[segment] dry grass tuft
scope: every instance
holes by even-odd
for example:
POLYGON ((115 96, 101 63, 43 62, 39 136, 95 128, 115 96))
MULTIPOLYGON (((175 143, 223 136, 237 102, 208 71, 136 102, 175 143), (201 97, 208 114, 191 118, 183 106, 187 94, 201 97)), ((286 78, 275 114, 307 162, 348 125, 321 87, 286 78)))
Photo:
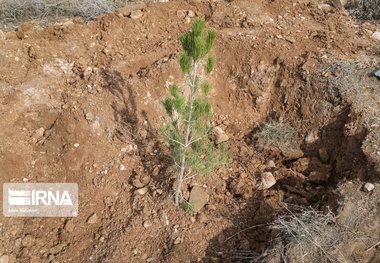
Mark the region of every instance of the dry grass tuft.
POLYGON ((294 143, 296 134, 296 130, 288 124, 275 121, 271 120, 263 125, 263 126, 260 130, 256 135, 258 139, 259 144, 265 148, 272 148, 281 149, 290 146, 294 143))
POLYGON ((325 259, 325 262, 334 262, 334 260, 329 254, 330 249, 333 248, 338 241, 338 239, 333 236, 326 235, 326 230, 328 226, 334 224, 335 220, 335 215, 330 211, 324 213, 310 208, 298 207, 298 206, 291 210, 287 207, 285 207, 287 213, 279 216, 269 227, 274 230, 279 230, 282 235, 283 235, 285 246, 283 258, 286 259, 288 256, 288 252, 298 255, 300 262, 310 262, 309 259, 325 259))
POLYGON ((115 0, 0 0, 0 24, 13 24, 31 20, 43 20, 56 19, 62 17, 73 17, 77 16, 89 20, 94 19, 100 15, 113 12, 117 8, 121 7, 122 5, 120 1, 116 2, 115 0))

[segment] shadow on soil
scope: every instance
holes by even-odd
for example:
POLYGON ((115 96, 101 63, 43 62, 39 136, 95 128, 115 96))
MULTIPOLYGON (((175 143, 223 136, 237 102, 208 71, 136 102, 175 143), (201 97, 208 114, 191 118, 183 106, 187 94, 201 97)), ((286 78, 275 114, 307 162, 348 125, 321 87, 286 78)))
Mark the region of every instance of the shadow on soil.
MULTIPOLYGON (((293 165, 298 160, 286 160, 279 158, 283 165, 289 171, 281 174, 281 179, 277 181, 276 185, 269 190, 255 192, 252 198, 243 201, 247 203, 240 214, 231 218, 234 226, 223 231, 213 238, 209 244, 206 254, 202 262, 206 263, 217 262, 269 262, 266 254, 281 238, 280 233, 273 231, 268 227, 276 216, 283 211, 283 203, 305 206, 310 206, 318 210, 324 211, 328 209, 335 211, 338 207, 338 203, 341 197, 334 191, 339 183, 347 180, 358 179, 364 182, 373 181, 380 177, 368 163, 364 154, 361 149, 362 142, 367 134, 364 128, 349 132, 347 124, 351 123, 350 114, 350 109, 346 108, 339 113, 330 124, 320 130, 317 141, 311 144, 304 143, 301 147, 304 153, 304 157, 311 160, 303 173, 307 178, 304 182, 292 177, 293 165), (327 178, 318 182, 308 183, 308 178, 312 172, 321 173, 329 173, 328 178, 321 174, 321 178, 327 178), (328 154, 321 159, 321 149, 328 154)), ((274 255, 269 256, 270 262, 275 263, 284 262, 281 258, 281 249, 274 255)), ((276 174, 277 167, 272 172, 276 174)), ((253 142, 250 146, 255 147, 253 142)))

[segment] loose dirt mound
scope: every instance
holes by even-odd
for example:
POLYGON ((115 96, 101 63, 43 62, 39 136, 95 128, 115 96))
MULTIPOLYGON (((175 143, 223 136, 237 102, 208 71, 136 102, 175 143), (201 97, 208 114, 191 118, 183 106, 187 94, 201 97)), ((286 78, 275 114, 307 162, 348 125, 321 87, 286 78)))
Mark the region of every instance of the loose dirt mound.
MULTIPOLYGON (((0 113, 0 182, 75 182, 79 184, 80 205, 78 218, 0 218, 0 255, 12 262, 229 262, 262 258, 276 236, 267 226, 283 209, 283 202, 313 207, 323 210, 328 206, 335 211, 342 206, 346 216, 356 214, 341 196, 353 196, 354 200, 370 196, 360 190, 363 182, 374 182, 377 190, 371 193, 372 200, 379 200, 379 118, 379 81, 367 74, 377 65, 374 40, 370 37, 377 27, 369 23, 357 25, 345 11, 324 5, 317 1, 261 1, 186 1, 130 6, 86 24, 77 19, 49 26, 41 32, 34 32, 29 24, 21 24, 16 32, 0 33, 0 113), (156 130, 166 121, 161 103, 169 84, 182 78, 177 60, 180 49, 178 36, 188 30, 195 17, 202 17, 219 32, 215 52, 217 63, 211 80, 214 88, 210 96, 214 111, 213 123, 228 133, 230 154, 233 160, 229 167, 220 169, 208 177, 193 178, 184 194, 187 199, 193 186, 202 186, 209 196, 208 204, 196 215, 176 208, 170 200, 174 181, 169 152, 156 130), (271 119, 288 123, 298 131, 293 148, 276 151, 259 146, 256 134, 264 122, 271 119), (350 87, 339 84, 338 62, 351 63, 366 59, 372 62, 364 64, 365 80, 349 81, 350 87), (263 190, 263 173, 271 173, 277 182, 272 188, 263 190), (337 193, 337 186, 349 192, 337 193)), ((348 262, 377 262, 380 252, 375 248, 366 250, 379 236, 378 210, 373 210, 374 215, 354 226, 365 242, 341 245, 342 254, 330 254, 335 258, 343 257, 348 262)), ((378 206, 378 201, 369 203, 363 214, 378 206)))

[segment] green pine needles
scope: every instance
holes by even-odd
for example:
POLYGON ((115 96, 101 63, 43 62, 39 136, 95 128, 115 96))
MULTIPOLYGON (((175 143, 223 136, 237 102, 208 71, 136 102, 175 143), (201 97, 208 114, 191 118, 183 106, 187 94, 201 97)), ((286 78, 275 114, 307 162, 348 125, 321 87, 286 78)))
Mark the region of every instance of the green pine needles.
POLYGON ((206 79, 208 75, 212 72, 215 60, 209 53, 212 48, 216 38, 216 31, 212 29, 206 29, 205 20, 196 20, 190 32, 181 36, 180 41, 184 50, 180 57, 179 61, 182 71, 186 77, 186 82, 183 89, 175 84, 170 86, 170 96, 164 99, 163 105, 170 120, 161 130, 168 140, 172 153, 174 164, 178 171, 177 184, 177 189, 175 193, 175 202, 178 206, 182 201, 182 185, 184 181, 190 179, 195 175, 206 174, 210 172, 216 167, 227 162, 226 148, 223 144, 217 149, 211 139, 211 127, 210 122, 212 115, 212 108, 210 103, 207 98, 211 88, 210 84, 206 79))

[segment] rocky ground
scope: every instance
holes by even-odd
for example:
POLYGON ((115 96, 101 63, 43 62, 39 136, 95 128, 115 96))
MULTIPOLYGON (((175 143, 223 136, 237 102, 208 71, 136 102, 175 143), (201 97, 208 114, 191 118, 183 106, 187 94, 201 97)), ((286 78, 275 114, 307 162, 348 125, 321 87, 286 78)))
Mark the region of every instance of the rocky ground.
POLYGON ((76 262, 286 262, 303 262, 380 262, 380 209, 380 89, 380 81, 373 74, 379 67, 379 24, 373 21, 357 21, 342 8, 318 0, 280 1, 217 1, 177 1, 149 4, 134 4, 88 23, 78 18, 68 19, 39 30, 30 22, 19 25, 16 31, 0 31, 0 182, 78 182, 80 200, 79 215, 74 218, 6 218, 0 215, 0 262, 76 262), (178 38, 181 33, 186 32, 197 17, 205 18, 209 26, 217 30, 218 36, 214 51, 217 61, 211 80, 213 87, 210 97, 214 112, 213 125, 227 135, 231 164, 206 177, 195 177, 187 184, 184 194, 185 198, 199 198, 202 204, 198 213, 189 213, 174 206, 170 198, 174 181, 169 150, 156 130, 167 121, 161 103, 169 84, 183 80, 178 63, 180 48, 178 38), (302 206, 336 213, 336 222, 328 226, 327 232, 336 234, 337 242, 315 259, 292 252, 280 233, 268 227, 274 219, 285 211, 284 204, 302 206), (298 131, 293 147, 278 150, 268 149, 258 143, 257 132, 270 118, 288 123, 298 131))

